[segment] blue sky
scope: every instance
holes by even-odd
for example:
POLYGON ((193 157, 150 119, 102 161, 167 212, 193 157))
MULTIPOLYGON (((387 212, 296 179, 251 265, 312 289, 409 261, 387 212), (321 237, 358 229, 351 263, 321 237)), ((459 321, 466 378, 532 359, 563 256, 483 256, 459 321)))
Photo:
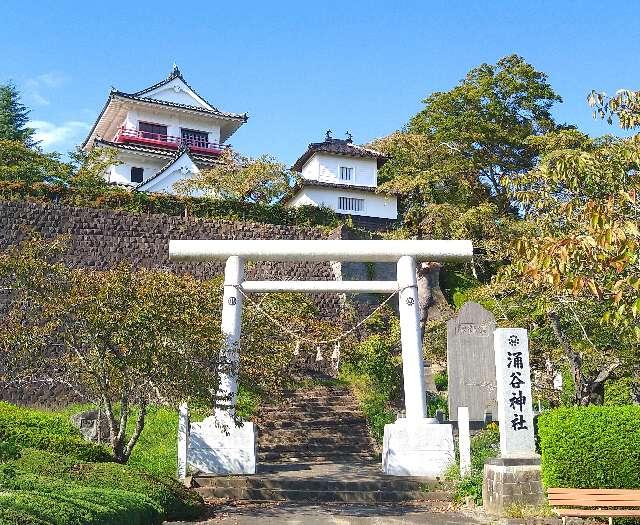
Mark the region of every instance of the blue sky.
POLYGON ((593 88, 610 92, 623 87, 640 89, 640 9, 637 1, 598 2, 576 1, 393 1, 199 2, 155 0, 151 2, 96 2, 32 0, 3 0, 0 36, 0 82, 11 79, 18 85, 49 150, 67 151, 81 141, 100 110, 112 85, 124 91, 136 91, 163 79, 176 61, 189 83, 213 104, 226 111, 249 112, 249 121, 229 140, 239 152, 251 155, 270 153, 291 164, 311 141, 321 140, 327 127, 337 136, 350 129, 356 142, 365 142, 398 129, 422 107, 420 101, 431 92, 451 88, 473 67, 515 52, 549 75, 550 82, 565 101, 554 109, 557 120, 573 123, 593 135, 619 131, 592 118, 585 96, 593 88))

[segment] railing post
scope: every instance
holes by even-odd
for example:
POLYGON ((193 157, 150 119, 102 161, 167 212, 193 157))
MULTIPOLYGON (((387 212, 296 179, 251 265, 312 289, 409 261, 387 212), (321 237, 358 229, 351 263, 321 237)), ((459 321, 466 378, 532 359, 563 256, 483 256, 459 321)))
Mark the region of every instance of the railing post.
POLYGON ((186 402, 182 402, 179 407, 178 428, 178 441, 177 470, 177 475, 178 479, 186 479, 188 468, 188 460, 189 438, 190 428, 188 406, 186 402))

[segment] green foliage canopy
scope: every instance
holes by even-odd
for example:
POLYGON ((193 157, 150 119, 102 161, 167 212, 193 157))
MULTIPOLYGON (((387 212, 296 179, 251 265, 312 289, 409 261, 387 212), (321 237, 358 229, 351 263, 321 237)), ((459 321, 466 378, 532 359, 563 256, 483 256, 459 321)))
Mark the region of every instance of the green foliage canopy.
POLYGON ((277 203, 283 196, 289 192, 297 179, 297 175, 286 168, 284 164, 280 163, 270 156, 263 155, 255 159, 243 156, 227 148, 220 157, 217 164, 187 179, 182 180, 175 184, 175 188, 178 193, 186 195, 199 194, 218 199, 224 199, 266 205, 277 203))
POLYGON ((20 102, 20 95, 14 84, 9 82, 5 84, 0 84, 0 140, 16 141, 30 148, 36 145, 33 137, 35 130, 27 126, 29 119, 29 110, 20 102))

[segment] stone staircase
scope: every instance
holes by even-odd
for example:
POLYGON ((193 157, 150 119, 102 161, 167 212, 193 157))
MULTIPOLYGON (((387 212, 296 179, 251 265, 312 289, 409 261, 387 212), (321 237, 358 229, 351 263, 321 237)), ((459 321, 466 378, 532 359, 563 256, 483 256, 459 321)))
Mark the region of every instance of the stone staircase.
POLYGON ((432 502, 448 501, 449 497, 434 480, 386 476, 382 474, 379 454, 368 432, 366 421, 349 389, 339 386, 318 386, 290 393, 276 404, 262 408, 256 419, 258 427, 258 474, 251 476, 229 476, 225 477, 201 476, 193 478, 193 484, 203 497, 253 501, 293 501, 311 503, 333 502, 367 504, 413 501, 432 502))
POLYGON ((350 391, 346 387, 333 386, 308 389, 292 393, 285 397, 284 401, 276 405, 262 407, 258 420, 259 431, 258 440, 258 461, 262 464, 290 462, 323 462, 372 461, 378 459, 374 444, 368 433, 366 421, 350 391))

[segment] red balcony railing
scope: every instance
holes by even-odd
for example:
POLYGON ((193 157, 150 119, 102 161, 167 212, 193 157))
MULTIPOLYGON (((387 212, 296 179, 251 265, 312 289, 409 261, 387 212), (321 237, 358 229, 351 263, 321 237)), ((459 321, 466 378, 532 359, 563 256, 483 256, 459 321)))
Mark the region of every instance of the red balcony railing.
POLYGON ((177 149, 183 146, 187 146, 191 151, 218 155, 231 146, 193 138, 185 138, 148 132, 124 127, 120 127, 116 133, 115 142, 123 143, 130 142, 139 143, 168 148, 177 149))

